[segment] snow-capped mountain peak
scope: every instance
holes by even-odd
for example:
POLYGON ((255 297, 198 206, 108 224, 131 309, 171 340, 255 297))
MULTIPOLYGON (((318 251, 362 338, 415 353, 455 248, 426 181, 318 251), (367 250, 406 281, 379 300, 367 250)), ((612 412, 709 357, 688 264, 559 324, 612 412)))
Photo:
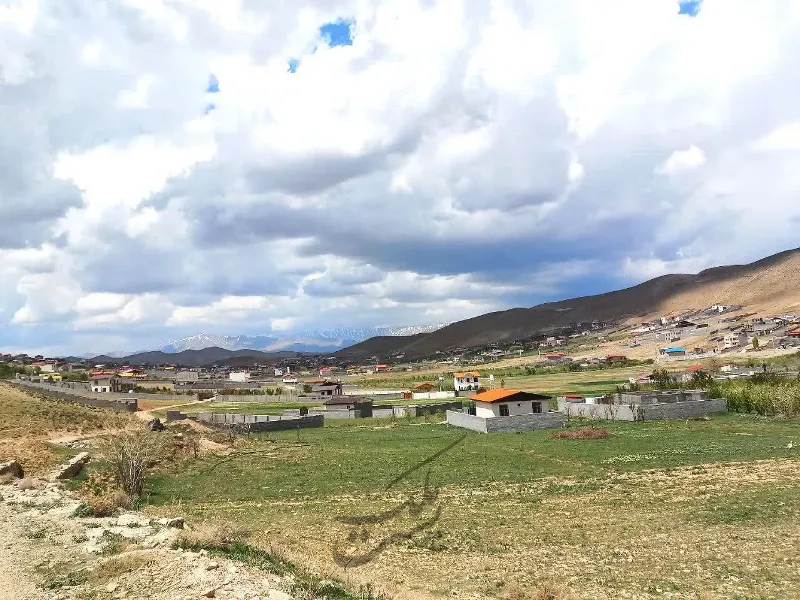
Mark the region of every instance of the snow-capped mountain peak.
POLYGON ((436 331, 449 323, 442 323, 433 325, 388 327, 354 328, 341 328, 319 331, 309 331, 280 337, 263 335, 248 335, 230 336, 202 333, 177 340, 161 348, 162 352, 175 353, 187 350, 201 350, 206 348, 217 347, 229 350, 249 349, 270 352, 289 350, 301 352, 332 352, 347 347, 374 336, 403 336, 436 331))

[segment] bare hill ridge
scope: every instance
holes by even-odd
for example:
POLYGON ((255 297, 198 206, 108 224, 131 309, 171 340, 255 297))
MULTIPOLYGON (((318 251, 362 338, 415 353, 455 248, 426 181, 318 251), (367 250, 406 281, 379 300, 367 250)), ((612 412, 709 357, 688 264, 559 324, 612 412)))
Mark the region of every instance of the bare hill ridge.
POLYGON ((622 290, 537 305, 531 308, 516 308, 487 314, 457 322, 431 333, 404 337, 372 338, 338 352, 338 356, 357 358, 375 355, 382 356, 401 352, 411 357, 431 355, 438 351, 523 339, 577 322, 644 320, 668 313, 707 308, 716 303, 746 306, 752 312, 766 313, 791 312, 800 310, 800 249, 785 251, 750 264, 714 267, 695 274, 668 274, 622 290))

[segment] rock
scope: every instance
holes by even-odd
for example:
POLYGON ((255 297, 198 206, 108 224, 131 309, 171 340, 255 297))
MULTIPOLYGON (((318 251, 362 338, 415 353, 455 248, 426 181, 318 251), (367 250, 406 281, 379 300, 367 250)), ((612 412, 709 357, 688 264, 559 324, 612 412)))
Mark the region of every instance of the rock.
POLYGON ((119 588, 119 584, 115 583, 111 582, 113 583, 109 583, 106 587, 106 591, 109 593, 113 593, 119 588))
POLYGON ((212 598, 216 597, 216 588, 210 588, 210 589, 206 591, 201 594, 201 597, 212 598))
POLYGON ((24 476, 24 472, 21 465, 15 460, 6 462, 0 463, 0 475, 4 475, 9 474, 13 477, 21 480, 24 476))
POLYGON ((219 563, 215 562, 217 561, 212 561, 205 566, 206 570, 214 570, 219 568, 219 563))
POLYGON ((81 452, 66 463, 57 468, 52 474, 51 479, 63 480, 72 478, 78 474, 89 460, 90 456, 88 452, 81 452))
POLYGON ((268 596, 269 600, 292 600, 292 597, 288 593, 278 590, 273 589, 269 591, 268 596))
POLYGON ((165 427, 159 418, 155 418, 147 422, 147 427, 149 431, 164 431, 165 427))
POLYGON ((158 524, 167 527, 174 528, 183 529, 185 521, 183 517, 177 517, 175 518, 162 518, 158 520, 158 524))

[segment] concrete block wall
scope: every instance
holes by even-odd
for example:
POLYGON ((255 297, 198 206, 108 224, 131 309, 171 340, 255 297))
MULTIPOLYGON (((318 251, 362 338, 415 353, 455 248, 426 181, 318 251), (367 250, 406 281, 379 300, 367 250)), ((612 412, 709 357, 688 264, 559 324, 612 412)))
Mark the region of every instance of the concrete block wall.
POLYGON ((446 416, 448 425, 452 425, 475 431, 481 433, 487 433, 487 428, 486 423, 489 419, 468 414, 463 412, 448 410, 446 412, 446 416))
POLYGON ((557 412, 551 412, 547 413, 518 415, 506 417, 495 417, 486 419, 487 433, 506 433, 527 431, 563 427, 566 421, 565 415, 557 412))
POLYGON ((484 418, 457 411, 450 411, 446 412, 448 424, 468 429, 482 433, 512 433, 562 427, 566 421, 565 415, 561 413, 553 413, 531 414, 503 417, 484 418))
POLYGON ((695 418, 727 412, 727 399, 712 399, 710 400, 692 400, 680 402, 667 402, 663 403, 634 405, 634 409, 627 405, 609 405, 574 403, 559 400, 558 407, 560 412, 569 417, 579 417, 602 420, 616 420, 621 421, 679 419, 695 418))

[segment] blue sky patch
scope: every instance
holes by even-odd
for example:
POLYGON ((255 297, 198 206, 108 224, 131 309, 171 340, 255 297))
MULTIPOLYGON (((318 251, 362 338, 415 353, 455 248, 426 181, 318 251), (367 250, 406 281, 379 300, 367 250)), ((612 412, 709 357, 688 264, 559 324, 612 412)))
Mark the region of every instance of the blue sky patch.
POLYGON ((217 78, 214 74, 210 74, 209 79, 207 90, 208 93, 219 93, 220 89, 219 88, 219 82, 217 78))
POLYGON ((288 68, 289 73, 295 73, 300 64, 300 60, 295 58, 293 58, 288 60, 287 64, 288 68))
POLYGON ((319 32, 321 37, 327 42, 330 47, 341 46, 349 46, 353 44, 352 33, 352 27, 355 22, 351 19, 339 19, 335 22, 327 23, 320 27, 319 32))
POLYGON ((679 14, 688 16, 692 17, 696 16, 699 12, 702 4, 702 0, 679 0, 679 14))

